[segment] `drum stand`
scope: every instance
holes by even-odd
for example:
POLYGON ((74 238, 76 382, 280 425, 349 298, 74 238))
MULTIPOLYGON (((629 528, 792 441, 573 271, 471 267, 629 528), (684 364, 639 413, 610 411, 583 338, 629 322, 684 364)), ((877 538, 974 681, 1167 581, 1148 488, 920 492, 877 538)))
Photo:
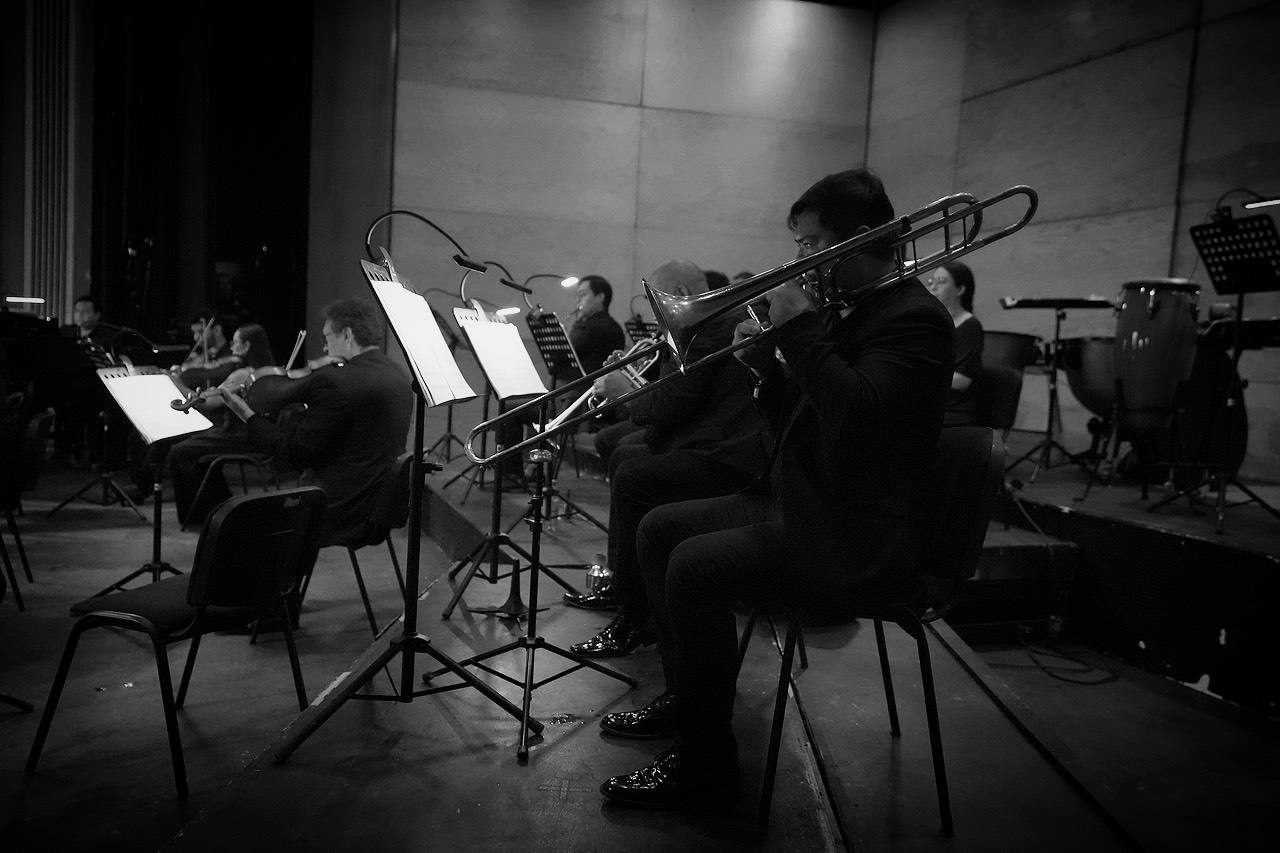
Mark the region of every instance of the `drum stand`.
MULTIPOLYGON (((1198 492, 1206 486, 1216 492, 1215 509, 1216 518, 1215 533, 1224 534, 1225 510, 1252 503, 1256 503, 1275 518, 1280 519, 1280 511, 1270 505, 1257 494, 1238 480, 1234 470, 1229 470, 1219 463, 1209 462, 1203 465, 1208 472, 1200 481, 1179 490, 1147 507, 1147 512, 1152 512, 1184 496, 1188 497, 1194 507, 1198 492), (1248 499, 1228 503, 1226 499, 1226 488, 1230 484, 1246 494, 1248 499)), ((1207 457, 1206 451, 1213 435, 1213 427, 1225 408, 1235 403, 1231 398, 1231 379, 1238 375, 1238 367, 1243 348, 1240 336, 1241 320, 1243 316, 1244 292, 1239 292, 1237 296, 1231 369, 1214 400, 1199 452, 1201 458, 1207 457)))
POLYGON ((1066 313, 1064 309, 1056 308, 1051 358, 1049 360, 1048 385, 1049 389, 1046 425, 1042 440, 1016 460, 1006 466, 1006 472, 1027 460, 1038 455, 1029 482, 1033 484, 1040 469, 1047 470, 1054 466, 1051 453, 1056 449, 1070 462, 1080 467, 1090 478, 1090 482, 1101 479, 1096 470, 1080 460, 1081 454, 1073 454, 1056 439, 1062 427, 1058 391, 1058 381, 1061 346, 1061 325, 1066 313))

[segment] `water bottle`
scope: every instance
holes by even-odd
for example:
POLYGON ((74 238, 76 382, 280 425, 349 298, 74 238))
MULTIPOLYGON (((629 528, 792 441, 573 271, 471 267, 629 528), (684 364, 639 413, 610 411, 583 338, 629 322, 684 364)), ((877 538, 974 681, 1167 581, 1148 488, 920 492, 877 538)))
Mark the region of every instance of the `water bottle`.
POLYGON ((586 574, 586 585, 589 593, 593 595, 599 594, 608 587, 612 580, 613 573, 609 568, 600 563, 593 563, 588 566, 586 574))

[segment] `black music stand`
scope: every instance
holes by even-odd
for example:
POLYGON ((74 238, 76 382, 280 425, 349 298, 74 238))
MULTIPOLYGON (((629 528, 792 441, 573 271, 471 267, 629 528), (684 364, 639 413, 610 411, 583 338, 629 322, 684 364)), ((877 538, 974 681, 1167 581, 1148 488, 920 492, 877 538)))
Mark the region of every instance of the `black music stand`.
POLYGON ((1032 299, 1002 298, 1001 303, 1003 308, 1052 308, 1055 317, 1052 350, 1048 363, 1048 400, 1046 424, 1041 441, 1004 468, 1007 471, 1038 454, 1038 458, 1028 481, 1033 483, 1039 471, 1053 468, 1052 453, 1056 449, 1065 457, 1065 461, 1078 465, 1090 478, 1090 483, 1101 478, 1095 469, 1082 460, 1083 454, 1073 454, 1056 439, 1062 427, 1058 389, 1061 354, 1061 325, 1068 307, 1105 307, 1111 304, 1101 300, 1083 299, 1032 299))
POLYGON ((650 339, 656 336, 658 332, 658 322, 654 321, 646 321, 636 315, 626 321, 624 325, 627 333, 632 343, 636 343, 640 341, 650 339))
MULTIPOLYGON (((458 662, 462 666, 475 666, 496 677, 523 688, 521 733, 517 751, 517 761, 522 764, 528 762, 529 744, 528 738, 532 692, 538 688, 586 667, 621 681, 633 688, 638 685, 637 680, 580 655, 547 642, 537 632, 538 570, 531 570, 529 577, 530 606, 527 613, 525 633, 514 641, 458 662), (523 682, 483 663, 489 659, 519 649, 525 650, 525 673, 523 682), (540 681, 535 681, 535 656, 538 649, 545 649, 571 662, 572 666, 540 681)), ((541 448, 530 451, 528 460, 536 466, 535 483, 536 488, 530 500, 527 520, 532 533, 532 542, 528 557, 532 568, 540 566, 540 543, 543 524, 542 504, 549 498, 549 469, 556 455, 552 450, 541 448)), ((547 422, 547 405, 543 403, 538 425, 540 433, 547 422)), ((446 670, 424 673, 423 680, 427 681, 446 670)))
MULTIPOLYGON (((1234 220, 1229 208, 1219 209, 1213 221, 1189 228, 1191 235, 1217 293, 1236 295, 1235 315, 1232 322, 1232 375, 1238 376, 1239 364, 1245 342, 1243 336, 1245 294, 1280 291, 1280 237, 1271 218, 1262 214, 1234 220)), ((1213 433, 1213 425, 1225 407, 1230 405, 1230 381, 1221 383, 1221 390, 1214 400, 1199 451, 1200 465, 1209 472, 1203 479, 1147 507, 1151 512, 1185 495, 1193 501, 1199 490, 1207 486, 1216 491, 1216 533, 1223 534, 1225 509, 1255 503, 1280 520, 1280 513, 1238 480, 1234 468, 1229 470, 1209 457, 1207 445, 1213 433), (1248 499, 1227 504, 1226 488, 1230 484, 1247 495, 1248 499)))
MULTIPOLYGON (((550 312, 528 312, 526 319, 536 346, 551 377, 553 389, 557 384, 557 369, 568 369, 578 377, 586 374, 557 314, 550 312)), ((551 485, 549 495, 563 503, 565 510, 560 513, 549 512, 553 504, 549 499, 547 520, 567 519, 572 520, 575 515, 580 515, 607 534, 608 528, 557 489, 555 484, 563 459, 563 453, 569 442, 575 442, 575 470, 576 466, 576 433, 559 446, 550 475, 551 485)))
MULTIPOLYGON (((172 405, 184 396, 169 374, 155 368, 110 367, 98 369, 97 373, 114 400, 148 446, 157 441, 176 438, 209 429, 213 424, 203 415, 192 411, 175 411, 172 405)), ((162 469, 153 472, 152 497, 153 507, 152 530, 152 559, 94 595, 101 596, 116 590, 124 590, 127 584, 147 574, 154 583, 164 574, 180 575, 180 571, 163 560, 161 554, 162 469)))
POLYGON ((416 697, 470 687, 522 722, 522 743, 530 730, 538 735, 544 726, 431 644, 430 639, 416 630, 419 596, 423 496, 426 473, 439 471, 441 467, 425 460, 424 420, 426 407, 474 397, 440 337, 425 298, 402 288, 387 257, 387 270, 362 260, 361 265, 372 290, 402 348, 414 376, 415 413, 411 483, 404 593, 405 610, 398 636, 385 631, 346 672, 341 675, 284 730, 279 741, 271 747, 278 763, 283 762, 349 699, 411 703, 416 697), (461 682, 415 690, 414 662, 418 653, 430 656, 446 671, 458 676, 461 682), (400 688, 388 695, 357 692, 397 656, 402 661, 400 688))
MULTIPOLYGON (((452 581, 466 568, 466 573, 457 585, 452 598, 442 613, 442 618, 449 619, 472 580, 487 563, 489 574, 481 576, 493 584, 502 579, 500 564, 510 564, 511 587, 507 601, 497 607, 467 608, 472 612, 504 616, 520 620, 529 614, 529 608, 521 601, 517 580, 520 569, 519 562, 501 552, 504 548, 525 559, 532 576, 542 571, 571 593, 578 593, 577 589, 560 577, 531 553, 512 541, 509 532, 519 520, 504 532, 501 526, 502 503, 504 492, 505 458, 495 462, 491 502, 491 521, 489 530, 477 545, 447 573, 452 581)), ((469 315, 465 309, 454 309, 479 363, 498 399, 499 415, 504 413, 509 399, 519 402, 546 391, 513 327, 505 323, 492 323, 477 315, 469 315), (503 377, 503 367, 525 368, 508 378, 503 377), (483 332, 485 337, 472 339, 483 332)))

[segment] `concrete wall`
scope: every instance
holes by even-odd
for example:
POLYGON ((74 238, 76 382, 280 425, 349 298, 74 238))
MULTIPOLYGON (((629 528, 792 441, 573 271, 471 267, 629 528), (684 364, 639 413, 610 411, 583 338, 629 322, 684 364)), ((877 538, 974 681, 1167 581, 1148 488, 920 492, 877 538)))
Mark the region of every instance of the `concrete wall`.
MULTIPOLYGON (((1275 37, 1280 33, 1280 3, 1177 0, 1065 0, 1034 4, 1010 0, 903 0, 882 13, 878 21, 868 165, 882 174, 903 210, 958 189, 984 195, 1016 183, 1032 184, 1041 194, 1041 212, 1023 232, 970 256, 978 284, 976 311, 986 327, 1052 337, 1052 312, 1000 309, 1000 296, 1116 296, 1126 280, 1156 277, 1189 278, 1201 286, 1200 309, 1234 297, 1216 295, 1189 237, 1188 227, 1203 221, 1224 192, 1243 186, 1264 194, 1280 193, 1280 75, 1273 58, 1275 37)), ((1251 431, 1243 475, 1280 480, 1280 350, 1247 351, 1241 364, 1251 431)), ((1114 336, 1116 316, 1105 311, 1068 311, 1063 337, 1114 336)), ((1048 383, 1028 374, 1018 426, 1042 429, 1048 383)), ((1066 391, 1064 420, 1071 446, 1079 447, 1089 415, 1066 391)), ((1247 317, 1280 315, 1280 294, 1258 294, 1246 303, 1247 317)))

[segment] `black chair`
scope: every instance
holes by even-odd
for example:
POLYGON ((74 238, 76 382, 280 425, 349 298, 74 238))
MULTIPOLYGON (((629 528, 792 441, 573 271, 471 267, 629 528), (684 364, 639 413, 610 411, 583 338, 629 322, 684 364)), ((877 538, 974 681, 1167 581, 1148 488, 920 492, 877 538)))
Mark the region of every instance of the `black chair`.
MULTIPOLYGON (((925 625, 941 617, 953 604, 964 580, 972 575, 980 555, 992 507, 1003 480, 1004 445, 997 435, 987 427, 952 427, 942 432, 940 475, 938 479, 938 507, 928 531, 919 576, 912 589, 897 595, 875 595, 852 603, 841 619, 871 619, 874 627, 893 737, 901 736, 882 623, 894 622, 917 641, 943 835, 954 834, 936 700, 925 625)), ((794 653, 804 613, 792 610, 784 640, 774 712, 759 811, 759 825, 767 827, 771 803, 794 653)), ((822 624, 833 624, 828 618, 822 624)))
MULTIPOLYGON (((234 465, 238 468, 242 495, 250 493, 246 473, 247 468, 254 468, 263 482, 263 492, 268 491, 269 487, 279 488, 278 478, 271 466, 271 460, 266 454, 249 452, 236 453, 209 454, 199 458, 198 464, 205 467, 205 472, 191 500, 191 508, 200 507, 214 476, 223 476, 223 468, 234 465)), ((184 531, 201 521, 190 519, 180 525, 184 531)))
MULTIPOLYGON (((4 512, 10 533, 13 538, 28 581, 33 580, 13 513, 19 506, 22 483, 21 468, 21 438, 25 430, 23 419, 25 395, 21 392, 15 392, 0 400, 0 509, 4 512)), ((13 590, 14 600, 19 610, 26 610, 3 533, 0 531, 0 558, 8 584, 13 590)))
POLYGON ((372 515, 373 526, 368 536, 361 540, 341 544, 347 550, 371 631, 376 637, 378 628, 356 552, 364 548, 386 543, 402 597, 404 593, 404 580, 391 536, 392 531, 405 527, 408 521, 411 479, 410 472, 413 453, 406 453, 397 458, 384 482, 372 515))
POLYGON ((81 634, 92 628, 111 627, 145 633, 150 639, 155 657, 178 795, 186 799, 188 788, 176 712, 183 705, 202 634, 241 627, 266 611, 280 612, 300 711, 307 707, 307 699, 293 634, 287 598, 314 563, 319 520, 326 501, 320 488, 305 487, 257 495, 235 497, 223 503, 211 514, 202 530, 189 576, 171 578, 123 592, 90 598, 71 607, 72 614, 80 617, 71 630, 25 767, 28 774, 34 773, 81 634), (173 695, 166 646, 188 638, 191 643, 176 699, 173 695))
POLYGON ((1023 382, 1023 372, 1009 367, 996 365, 981 368, 973 379, 972 390, 975 396, 982 425, 987 426, 1000 431, 1002 439, 1006 439, 1016 420, 1023 382))

